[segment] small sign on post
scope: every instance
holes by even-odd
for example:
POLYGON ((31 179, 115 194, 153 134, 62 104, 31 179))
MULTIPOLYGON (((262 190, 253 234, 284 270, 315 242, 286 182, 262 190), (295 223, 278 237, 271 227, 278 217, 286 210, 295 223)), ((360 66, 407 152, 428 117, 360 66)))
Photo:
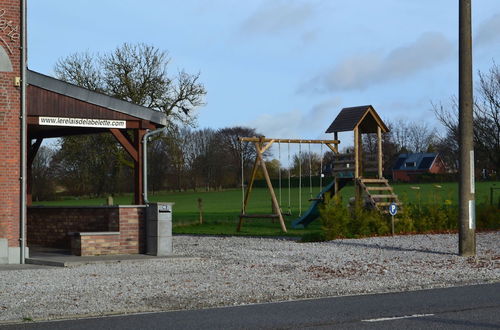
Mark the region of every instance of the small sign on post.
POLYGON ((394 217, 397 213, 398 209, 397 204, 393 202, 389 206, 389 213, 391 216, 391 232, 394 237, 394 217))

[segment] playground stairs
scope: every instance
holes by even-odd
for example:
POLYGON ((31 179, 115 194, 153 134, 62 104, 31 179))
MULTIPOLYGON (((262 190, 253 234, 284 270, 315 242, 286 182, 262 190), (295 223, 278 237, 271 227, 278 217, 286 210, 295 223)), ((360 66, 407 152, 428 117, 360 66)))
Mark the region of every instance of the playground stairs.
POLYGON ((388 206, 394 202, 400 209, 401 204, 398 198, 393 189, 389 184, 387 179, 383 178, 378 179, 374 178, 358 178, 357 182, 363 190, 366 195, 374 207, 382 213, 388 213, 388 206))

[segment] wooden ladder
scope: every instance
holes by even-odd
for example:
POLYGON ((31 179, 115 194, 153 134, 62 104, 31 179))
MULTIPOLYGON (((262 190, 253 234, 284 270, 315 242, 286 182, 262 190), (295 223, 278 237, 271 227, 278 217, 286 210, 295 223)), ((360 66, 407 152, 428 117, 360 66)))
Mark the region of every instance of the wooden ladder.
POLYGON ((398 198, 393 189, 389 184, 387 179, 383 178, 378 179, 374 178, 359 178, 356 183, 360 185, 374 207, 382 213, 388 213, 388 206, 394 202, 400 209, 401 204, 398 198))

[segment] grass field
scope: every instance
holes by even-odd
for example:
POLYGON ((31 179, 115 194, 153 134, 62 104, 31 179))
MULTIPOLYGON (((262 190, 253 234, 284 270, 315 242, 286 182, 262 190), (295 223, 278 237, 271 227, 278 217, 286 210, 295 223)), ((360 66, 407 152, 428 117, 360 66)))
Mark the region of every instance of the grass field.
MULTIPOLYGON (((242 193, 239 189, 210 192, 163 192, 149 195, 150 201, 175 202, 173 215, 174 227, 174 233, 199 234, 214 234, 270 236, 283 235, 278 222, 273 223, 269 220, 246 220, 241 233, 236 232, 236 225, 241 208, 242 193), (199 220, 198 201, 199 197, 203 202, 203 211, 204 225, 193 224, 199 220)), ((427 184, 393 184, 394 189, 403 203, 423 204, 436 203, 449 203, 457 206, 458 190, 458 184, 454 183, 427 184)), ((292 188, 290 195, 292 216, 286 217, 288 231, 287 236, 297 236, 320 231, 319 221, 315 221, 306 229, 295 230, 290 227, 291 222, 299 216, 299 193, 298 188, 292 188)), ((271 200, 268 190, 264 188, 255 188, 252 193, 246 213, 271 213, 271 200)), ((105 199, 71 199, 42 202, 36 202, 35 205, 58 205, 63 206, 78 205, 105 205, 105 199)), ((490 203, 490 187, 500 188, 500 182, 476 182, 476 204, 490 203)), ((302 213, 308 209, 309 205, 310 191, 308 186, 302 189, 302 213)), ((114 197, 115 204, 131 204, 132 194, 114 197)), ((288 189, 283 189, 281 193, 282 208, 284 212, 288 212, 288 189)), ((341 193, 345 201, 355 193, 352 185, 342 188, 341 193)), ((496 190, 494 197, 497 204, 500 197, 500 190, 496 190)), ((319 187, 313 187, 313 198, 319 191, 319 187)), ((279 196, 279 189, 275 189, 278 196, 279 196)))

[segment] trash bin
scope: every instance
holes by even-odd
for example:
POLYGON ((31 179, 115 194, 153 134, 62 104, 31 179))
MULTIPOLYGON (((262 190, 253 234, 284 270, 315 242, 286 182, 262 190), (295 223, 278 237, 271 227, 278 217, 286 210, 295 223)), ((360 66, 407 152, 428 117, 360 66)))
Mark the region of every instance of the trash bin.
POLYGON ((164 256, 172 254, 173 250, 172 235, 172 208, 174 203, 159 202, 148 204, 147 210, 146 229, 146 234, 147 254, 157 256, 164 256))

